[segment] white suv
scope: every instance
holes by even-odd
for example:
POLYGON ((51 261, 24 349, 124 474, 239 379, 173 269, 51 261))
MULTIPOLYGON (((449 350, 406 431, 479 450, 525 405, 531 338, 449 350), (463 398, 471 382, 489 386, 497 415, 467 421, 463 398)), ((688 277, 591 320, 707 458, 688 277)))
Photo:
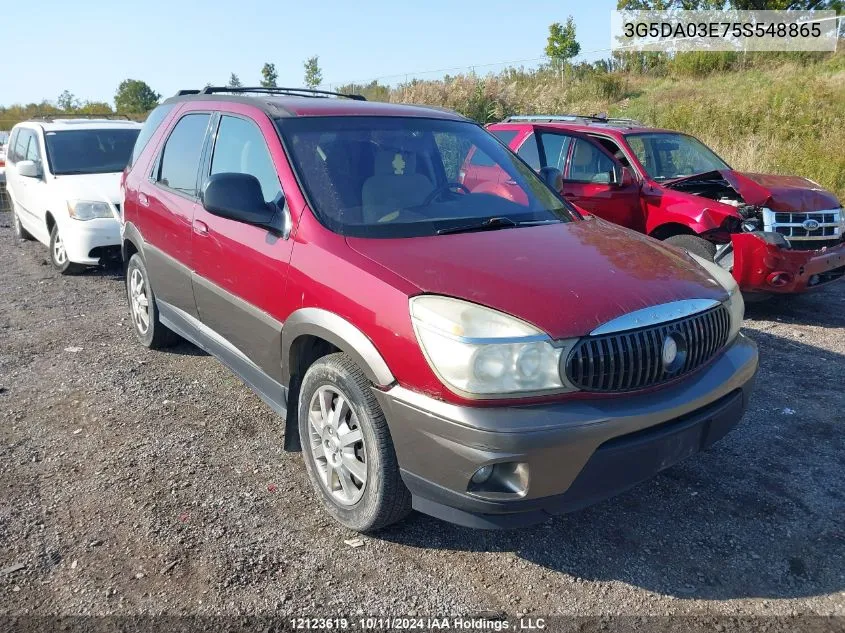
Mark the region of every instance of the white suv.
POLYGON ((142 124, 126 120, 94 119, 46 119, 23 122, 13 127, 7 148, 6 184, 12 207, 16 236, 21 239, 36 239, 49 247, 51 263, 62 273, 73 274, 119 253, 120 238, 119 209, 122 198, 120 183, 121 173, 128 162, 142 124))

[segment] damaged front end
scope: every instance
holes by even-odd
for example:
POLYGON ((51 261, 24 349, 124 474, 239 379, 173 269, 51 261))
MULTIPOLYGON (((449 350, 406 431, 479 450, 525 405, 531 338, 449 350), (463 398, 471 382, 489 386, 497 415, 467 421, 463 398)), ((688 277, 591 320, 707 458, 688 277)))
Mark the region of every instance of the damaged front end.
POLYGON ((718 240, 715 261, 732 272, 744 293, 797 293, 823 285, 845 276, 845 212, 833 195, 819 188, 810 187, 810 182, 800 178, 746 174, 729 171, 713 171, 666 183, 667 188, 710 199, 735 209, 736 215, 726 219, 720 228, 723 239, 718 240))

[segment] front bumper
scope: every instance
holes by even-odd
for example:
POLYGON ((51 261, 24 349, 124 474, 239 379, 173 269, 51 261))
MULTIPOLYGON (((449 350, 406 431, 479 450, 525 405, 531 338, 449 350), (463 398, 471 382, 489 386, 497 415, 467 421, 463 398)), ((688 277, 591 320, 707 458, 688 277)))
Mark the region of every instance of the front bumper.
POLYGON ((113 252, 119 257, 119 248, 121 243, 120 224, 115 218, 98 218, 85 221, 69 219, 60 227, 61 233, 69 259, 75 263, 90 265, 96 265, 104 258, 113 252))
POLYGON ((768 242, 759 236, 749 233, 738 233, 731 236, 734 254, 733 267, 733 275, 742 291, 748 293, 772 293, 783 294, 800 293, 812 288, 819 287, 843 277, 845 273, 845 242, 837 246, 815 250, 790 250, 768 242))
POLYGON ((414 509, 461 525, 483 528, 519 527, 541 522, 553 515, 579 509, 620 492, 712 444, 737 425, 745 409, 758 364, 757 345, 742 335, 713 362, 682 382, 651 393, 630 396, 507 407, 463 407, 436 400, 398 386, 386 391, 374 390, 388 420, 404 482, 412 492, 414 509), (527 487, 518 493, 470 491, 470 478, 480 467, 498 463, 518 463, 527 466, 527 487))

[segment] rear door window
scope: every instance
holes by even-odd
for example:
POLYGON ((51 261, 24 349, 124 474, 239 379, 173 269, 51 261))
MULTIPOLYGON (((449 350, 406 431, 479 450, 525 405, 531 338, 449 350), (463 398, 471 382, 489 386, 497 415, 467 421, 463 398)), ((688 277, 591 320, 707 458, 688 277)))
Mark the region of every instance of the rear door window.
POLYGON ((490 130, 492 134, 498 138, 501 142, 507 146, 510 146, 510 144, 518 134, 519 130, 503 130, 493 129, 495 130, 490 130))
POLYGON ((16 158, 15 147, 20 130, 18 127, 17 129, 13 130, 6 147, 7 148, 6 155, 6 161, 10 163, 15 163, 18 159, 16 158))
POLYGON ((149 142, 151 138, 160 125, 173 108, 173 103, 156 107, 148 116, 135 142, 131 157, 129 161, 129 167, 133 165, 143 150, 149 142))
POLYGON ((198 179, 200 159, 205 138, 211 115, 207 113, 198 113, 184 115, 175 126, 165 144, 158 167, 156 181, 163 186, 188 196, 196 197, 198 193, 198 179))
POLYGON ((265 201, 269 202, 275 200, 282 191, 278 175, 262 133, 255 123, 238 117, 230 116, 223 116, 220 121, 211 164, 211 174, 226 173, 240 173, 254 175, 261 185, 265 201))

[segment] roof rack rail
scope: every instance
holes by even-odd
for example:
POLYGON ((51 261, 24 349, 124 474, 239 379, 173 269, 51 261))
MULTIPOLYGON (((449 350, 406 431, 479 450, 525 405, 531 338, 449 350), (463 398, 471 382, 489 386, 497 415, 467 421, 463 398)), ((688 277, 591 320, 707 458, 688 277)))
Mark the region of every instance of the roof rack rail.
POLYGON ((47 121, 53 121, 57 119, 71 119, 75 118, 88 119, 121 119, 131 121, 130 117, 128 115, 120 113, 53 113, 51 114, 37 115, 30 117, 30 120, 47 121))
POLYGON ((618 117, 609 117, 605 114, 591 115, 568 114, 558 115, 542 115, 523 115, 509 116, 501 122, 505 123, 528 122, 583 122, 588 124, 593 123, 599 124, 639 126, 644 125, 639 121, 634 119, 618 117))
POLYGON ((206 94, 229 93, 238 94, 245 93, 268 94, 272 95, 277 94, 294 96, 317 97, 326 97, 333 96, 346 98, 359 101, 367 101, 363 95, 342 93, 329 91, 305 88, 269 87, 249 87, 207 86, 201 90, 181 90, 176 94, 179 96, 189 94, 206 94))

